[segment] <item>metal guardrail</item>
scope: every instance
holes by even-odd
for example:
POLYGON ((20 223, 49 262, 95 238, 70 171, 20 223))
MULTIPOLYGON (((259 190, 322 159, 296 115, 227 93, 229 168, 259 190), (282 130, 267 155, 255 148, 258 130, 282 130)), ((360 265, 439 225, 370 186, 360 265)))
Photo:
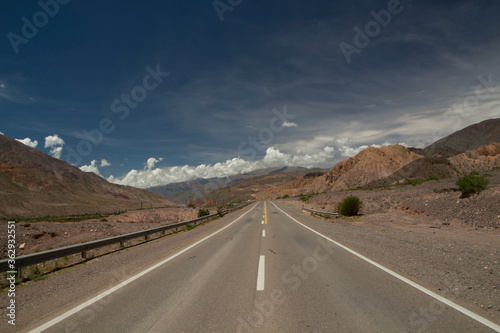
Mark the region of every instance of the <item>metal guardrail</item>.
POLYGON ((327 212, 317 211, 310 209, 309 209, 302 207, 302 210, 310 213, 314 215, 316 215, 324 217, 329 217, 333 216, 337 217, 340 215, 337 213, 333 213, 327 212))
MULTIPOLYGON (((83 258, 86 258, 86 252, 95 249, 110 245, 120 243, 122 246, 125 241, 138 238, 143 237, 147 240, 149 235, 160 233, 164 233, 166 230, 173 229, 193 224, 198 224, 218 216, 218 213, 216 213, 195 219, 167 225, 155 228, 149 229, 127 234, 98 240, 69 246, 31 254, 15 257, 15 267, 17 271, 17 275, 21 277, 21 268, 51 260, 56 259, 75 254, 81 253, 83 258)), ((11 271, 8 264, 9 258, 0 260, 0 272, 4 272, 11 271)), ((255 201, 251 201, 240 206, 222 211, 225 214, 238 210, 247 206, 255 201)))

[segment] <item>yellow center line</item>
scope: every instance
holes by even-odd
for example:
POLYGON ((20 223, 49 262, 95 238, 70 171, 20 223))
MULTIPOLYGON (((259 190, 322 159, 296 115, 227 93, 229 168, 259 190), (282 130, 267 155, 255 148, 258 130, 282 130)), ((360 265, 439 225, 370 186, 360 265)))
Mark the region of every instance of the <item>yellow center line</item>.
POLYGON ((265 223, 267 226, 267 210, 266 201, 264 202, 265 210, 265 215, 264 213, 265 217, 265 223))

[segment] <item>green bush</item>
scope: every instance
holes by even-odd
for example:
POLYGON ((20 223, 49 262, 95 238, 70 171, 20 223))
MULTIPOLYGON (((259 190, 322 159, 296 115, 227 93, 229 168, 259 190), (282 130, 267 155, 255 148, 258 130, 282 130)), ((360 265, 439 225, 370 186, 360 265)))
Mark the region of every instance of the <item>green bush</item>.
POLYGON ((456 185, 458 186, 458 190, 462 193, 461 197, 466 198, 475 193, 479 193, 481 191, 486 189, 489 183, 489 180, 483 177, 478 176, 474 174, 472 174, 461 178, 457 180, 456 185))
POLYGON ((220 209, 219 210, 218 208, 217 213, 219 217, 223 217, 224 216, 224 212, 220 209))
POLYGON ((289 195, 285 195, 281 198, 284 199, 290 198, 289 197, 289 195))
POLYGON ((361 209, 363 203, 362 202, 358 197, 354 196, 349 196, 345 198, 344 197, 343 201, 338 204, 338 213, 343 216, 354 216, 358 214, 360 209, 361 209))
POLYGON ((425 180, 419 179, 411 179, 407 180, 404 184, 406 185, 410 185, 414 186, 422 184, 426 181, 425 180))
POLYGON ((205 216, 210 215, 210 213, 208 209, 199 209, 198 214, 198 218, 205 216))
POLYGON ((303 195, 303 194, 299 196, 299 199, 303 202, 307 202, 307 201, 315 196, 315 194, 311 194, 303 195))

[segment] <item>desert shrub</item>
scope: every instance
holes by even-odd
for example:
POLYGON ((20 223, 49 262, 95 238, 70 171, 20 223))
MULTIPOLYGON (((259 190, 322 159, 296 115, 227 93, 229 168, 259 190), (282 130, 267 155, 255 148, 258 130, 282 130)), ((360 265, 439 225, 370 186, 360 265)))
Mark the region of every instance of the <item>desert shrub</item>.
POLYGON ((414 186, 419 185, 425 182, 425 180, 417 179, 409 179, 403 184, 407 185, 410 185, 414 186))
POLYGON ((307 202, 307 201, 315 196, 315 194, 309 194, 305 195, 303 194, 299 196, 299 199, 303 202, 307 202))
POLYGON ((224 212, 220 209, 219 210, 218 208, 217 213, 219 217, 223 217, 224 216, 224 212))
POLYGON ((289 195, 285 195, 281 198, 284 199, 290 198, 289 197, 289 195))
POLYGON ((475 193, 478 193, 483 190, 486 189, 489 183, 489 180, 483 177, 478 176, 474 174, 470 174, 472 175, 465 176, 457 180, 456 185, 458 186, 458 190, 462 193, 461 197, 466 198, 475 193))
POLYGON ((28 280, 33 280, 31 281, 39 280, 42 274, 37 265, 36 264, 34 265, 28 266, 28 280))
POLYGON ((363 203, 362 202, 357 196, 349 196, 345 198, 344 197, 343 201, 338 204, 338 213, 343 216, 354 216, 358 214, 360 209, 361 209, 363 203))
POLYGON ((208 209, 199 209, 198 214, 198 218, 205 216, 210 215, 210 213, 208 209))

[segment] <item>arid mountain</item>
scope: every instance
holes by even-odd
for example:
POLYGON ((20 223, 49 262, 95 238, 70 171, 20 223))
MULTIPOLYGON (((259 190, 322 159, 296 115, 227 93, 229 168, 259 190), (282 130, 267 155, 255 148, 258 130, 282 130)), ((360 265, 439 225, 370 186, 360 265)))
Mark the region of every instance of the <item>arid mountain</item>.
POLYGON ((448 158, 451 164, 462 174, 474 171, 486 171, 500 167, 500 142, 496 142, 481 146, 478 149, 470 150, 464 153, 448 158))
POLYGON ((320 177, 315 179, 308 190, 315 192, 322 192, 326 190, 345 190, 364 186, 377 179, 381 179, 389 176, 406 165, 423 157, 415 153, 400 145, 391 145, 379 148, 369 147, 352 157, 338 163, 323 176, 324 180, 320 177))
POLYGON ((361 187, 365 186, 375 180, 383 179, 389 176, 406 165, 423 157, 400 145, 391 145, 379 148, 369 147, 352 157, 346 159, 338 163, 326 173, 313 177, 309 176, 273 189, 258 194, 256 198, 263 199, 268 199, 279 196, 288 195, 293 196, 301 194, 319 193, 327 191, 343 190, 361 187))
POLYGON ((152 206, 156 207, 179 204, 148 191, 127 186, 112 184, 93 173, 87 173, 69 164, 3 135, 0 135, 0 218, 15 218, 38 217, 111 212, 128 209, 133 209, 152 206))
POLYGON ((409 180, 424 180, 432 178, 439 178, 437 179, 449 178, 468 174, 474 171, 479 172, 489 171, 500 166, 500 143, 491 143, 469 151, 448 158, 444 157, 426 157, 410 163, 386 178, 371 182, 367 187, 385 186, 403 183, 409 180))
POLYGON ((338 163, 326 173, 312 178, 305 177, 254 195, 259 199, 269 199, 287 195, 292 196, 331 191, 353 189, 363 187, 371 187, 392 185, 405 182, 409 180, 425 180, 429 178, 448 178, 466 174, 475 171, 488 171, 500 166, 500 119, 491 119, 470 126, 454 133, 440 140, 424 149, 406 148, 399 145, 386 146, 379 148, 369 147, 357 154, 338 163))
POLYGON ((232 185, 221 188, 208 194, 207 197, 216 202, 222 204, 247 200, 252 200, 255 194, 264 191, 271 190, 282 185, 301 178, 304 176, 305 172, 275 172, 265 175, 248 178, 240 181, 232 185))
POLYGON ((381 186, 387 186, 404 183, 410 180, 424 180, 432 178, 449 178, 455 176, 459 173, 458 169, 445 157, 426 157, 414 161, 406 165, 386 178, 373 180, 372 182, 368 183, 366 187, 371 188, 381 186))
MULTIPOLYGON (((270 184, 276 185, 276 179, 281 177, 271 176, 274 174, 283 173, 290 174, 292 178, 288 178, 287 181, 295 179, 292 174, 297 174, 299 178, 306 173, 311 172, 310 169, 299 167, 285 167, 281 168, 271 168, 256 170, 248 173, 231 176, 224 178, 198 179, 196 180, 170 184, 147 189, 164 197, 186 204, 192 203, 200 206, 210 199, 222 203, 233 201, 247 200, 249 194, 253 193, 263 184, 263 180, 268 179, 270 184), (272 177, 264 178, 268 175, 272 177)), ((315 169, 311 171, 317 171, 321 169, 315 169)))
POLYGON ((467 151, 476 149, 483 145, 487 145, 493 142, 500 142, 500 118, 495 119, 491 119, 475 124, 469 126, 435 142, 418 153, 426 157, 434 157, 438 156, 451 157, 463 153, 467 151))

